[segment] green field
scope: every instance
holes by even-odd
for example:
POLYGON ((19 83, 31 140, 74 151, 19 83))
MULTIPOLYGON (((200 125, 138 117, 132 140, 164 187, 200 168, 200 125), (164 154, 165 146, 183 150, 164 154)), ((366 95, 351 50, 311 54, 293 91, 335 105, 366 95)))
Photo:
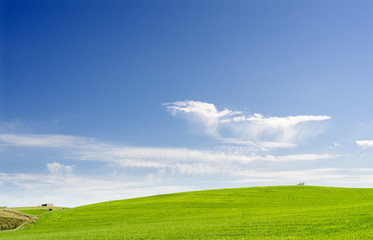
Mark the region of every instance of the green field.
POLYGON ((88 239, 259 239, 373 239, 373 189, 359 189, 301 186, 283 186, 279 187, 259 187, 202 191, 172 194, 125 200, 107 202, 56 211, 45 212, 34 226, 16 231, 0 233, 0 239, 88 239))
POLYGON ((21 207, 13 208, 11 209, 16 210, 20 212, 25 213, 30 215, 39 216, 45 213, 50 211, 50 209, 54 211, 64 209, 63 207, 55 207, 57 206, 47 207, 38 206, 36 207, 21 207))

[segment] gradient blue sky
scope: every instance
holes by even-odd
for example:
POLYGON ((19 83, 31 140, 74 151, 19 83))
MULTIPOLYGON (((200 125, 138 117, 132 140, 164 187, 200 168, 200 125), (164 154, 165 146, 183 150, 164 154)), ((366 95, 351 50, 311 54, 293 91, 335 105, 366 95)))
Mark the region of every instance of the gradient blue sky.
POLYGON ((46 202, 67 206, 73 206, 108 200, 190 190, 232 187, 295 184, 303 181, 312 185, 355 187, 373 187, 373 113, 372 109, 373 73, 373 2, 366 0, 225 0, 169 0, 97 1, 79 0, 2 0, 0 7, 0 205, 14 206, 37 205, 46 202))

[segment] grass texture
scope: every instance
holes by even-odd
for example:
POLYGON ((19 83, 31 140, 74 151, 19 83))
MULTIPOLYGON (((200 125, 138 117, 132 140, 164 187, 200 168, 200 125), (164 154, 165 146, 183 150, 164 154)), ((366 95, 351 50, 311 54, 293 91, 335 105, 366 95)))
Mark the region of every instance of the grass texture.
MULTIPOLYGON (((26 224, 32 224, 37 218, 33 216, 24 213, 11 209, 5 208, 1 208, 0 211, 0 230, 11 230, 16 229, 25 225, 26 224)), ((2 237, 0 234, 0 238, 2 237)))
POLYGON ((259 187, 202 191, 172 194, 133 199, 106 202, 44 213, 34 226, 16 231, 0 233, 0 239, 88 239, 259 239, 373 239, 373 189, 359 189, 301 186, 281 186, 279 187, 259 187))

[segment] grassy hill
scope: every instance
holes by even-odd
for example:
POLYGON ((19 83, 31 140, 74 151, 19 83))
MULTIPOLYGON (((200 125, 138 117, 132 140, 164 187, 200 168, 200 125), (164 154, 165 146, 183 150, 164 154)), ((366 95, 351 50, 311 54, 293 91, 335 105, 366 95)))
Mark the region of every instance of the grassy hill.
POLYGON ((41 206, 37 206, 35 207, 22 207, 12 208, 12 209, 26 214, 35 216, 39 216, 49 211, 53 210, 53 211, 57 210, 66 209, 62 207, 52 206, 44 206, 46 207, 41 206))
POLYGON ((44 213, 39 220, 33 227, 16 231, 0 233, 0 239, 119 239, 372 239, 373 233, 373 189, 358 189, 300 186, 283 186, 279 187, 261 187, 190 192, 108 202, 44 213))

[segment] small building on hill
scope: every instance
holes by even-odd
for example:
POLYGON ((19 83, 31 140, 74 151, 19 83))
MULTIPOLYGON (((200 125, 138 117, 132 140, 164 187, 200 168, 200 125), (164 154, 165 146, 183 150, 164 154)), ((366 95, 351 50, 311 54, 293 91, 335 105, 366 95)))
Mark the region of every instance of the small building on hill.
POLYGON ((298 186, 304 186, 306 184, 303 182, 298 184, 296 185, 298 186))
POLYGON ((41 205, 43 207, 52 207, 55 205, 52 203, 46 203, 41 205))

